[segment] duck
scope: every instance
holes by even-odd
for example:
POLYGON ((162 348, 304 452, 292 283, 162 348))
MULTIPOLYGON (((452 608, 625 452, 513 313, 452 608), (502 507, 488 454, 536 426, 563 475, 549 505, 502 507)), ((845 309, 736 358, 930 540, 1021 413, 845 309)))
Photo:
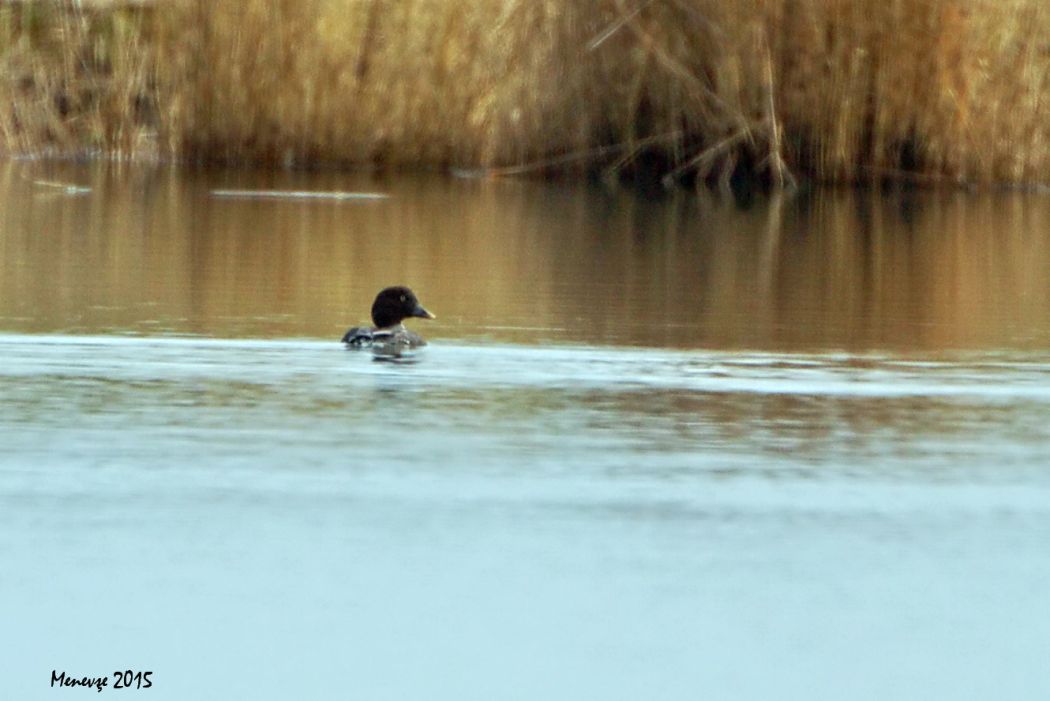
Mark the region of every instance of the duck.
POLYGON ((377 295, 370 310, 374 327, 351 327, 340 340, 349 347, 382 346, 396 348, 414 348, 426 345, 426 341, 419 335, 407 329, 402 323, 404 319, 414 317, 434 320, 436 316, 423 307, 412 290, 404 286, 392 286, 381 290, 377 295))

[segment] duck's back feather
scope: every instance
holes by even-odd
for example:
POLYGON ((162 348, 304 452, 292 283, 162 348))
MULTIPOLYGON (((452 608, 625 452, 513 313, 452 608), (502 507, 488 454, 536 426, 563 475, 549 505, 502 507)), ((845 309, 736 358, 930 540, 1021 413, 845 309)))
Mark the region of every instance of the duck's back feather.
POLYGON ((409 330, 402 325, 399 324, 388 328, 376 329, 365 327, 353 327, 345 333, 341 341, 352 347, 377 346, 392 346, 412 348, 425 346, 426 342, 421 336, 409 330))
POLYGON ((342 342, 352 346, 359 346, 373 343, 374 333, 372 329, 365 327, 352 327, 346 332, 342 338, 342 342))

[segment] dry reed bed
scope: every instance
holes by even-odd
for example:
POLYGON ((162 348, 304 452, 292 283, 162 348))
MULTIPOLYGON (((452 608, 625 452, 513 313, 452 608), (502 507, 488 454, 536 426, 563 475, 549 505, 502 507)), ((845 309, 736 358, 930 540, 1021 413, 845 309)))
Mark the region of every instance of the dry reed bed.
POLYGON ((74 9, 69 3, 0 0, 0 154, 64 156, 94 154, 122 157, 159 157, 154 141, 157 123, 155 107, 155 54, 145 31, 147 16, 141 8, 111 6, 93 9, 74 9))
POLYGON ((830 182, 904 177, 932 182, 1050 182, 1050 10, 1042 0, 595 0, 584 3, 529 0, 298 0, 172 0, 145 6, 0 1, 0 150, 21 154, 83 154, 267 163, 291 166, 365 164, 477 168, 501 173, 565 168, 648 169, 662 175, 726 183, 733 172, 784 183, 795 173, 830 182))

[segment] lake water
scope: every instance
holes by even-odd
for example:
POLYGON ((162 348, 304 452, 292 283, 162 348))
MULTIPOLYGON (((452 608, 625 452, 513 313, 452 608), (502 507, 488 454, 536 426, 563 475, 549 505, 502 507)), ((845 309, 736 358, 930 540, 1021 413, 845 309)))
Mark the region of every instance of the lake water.
POLYGON ((5 644, 1 698, 94 697, 94 690, 51 688, 51 670, 77 677, 111 676, 103 695, 166 699, 1033 699, 1050 697, 1050 254, 1050 198, 1027 193, 829 193, 740 203, 690 195, 646 196, 581 183, 133 168, 119 165, 0 163, 0 626, 5 644), (395 363, 337 343, 345 327, 365 322, 374 292, 393 282, 410 284, 438 320, 410 323, 431 345, 395 363), (231 196, 230 191, 381 193, 373 198, 231 196), (113 671, 153 671, 149 690, 113 690, 113 671))

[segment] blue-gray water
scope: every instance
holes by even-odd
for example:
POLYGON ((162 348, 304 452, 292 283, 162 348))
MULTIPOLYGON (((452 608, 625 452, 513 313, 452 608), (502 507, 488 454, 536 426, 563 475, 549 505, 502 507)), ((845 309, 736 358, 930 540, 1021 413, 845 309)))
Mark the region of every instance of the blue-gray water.
MULTIPOLYGON (((94 697, 94 690, 50 688, 52 669, 80 677, 151 669, 152 689, 101 693, 161 699, 1039 699, 1050 695, 1050 345, 1039 203, 1012 209, 984 201, 933 206, 926 225, 896 218, 888 230, 835 234, 857 208, 826 205, 769 219, 743 211, 740 228, 676 222, 661 234, 645 219, 621 224, 636 237, 569 230, 536 242, 479 204, 474 185, 439 186, 438 204, 457 196, 468 235, 476 217, 503 238, 493 244, 467 236, 450 250, 413 193, 388 211, 295 204, 276 218, 270 204, 235 204, 251 224, 192 229, 209 191, 182 174, 152 193, 109 173, 103 184, 80 175, 117 202, 23 197, 3 215, 0 317, 0 612, 4 641, 2 699, 94 697), (376 253, 398 279, 422 279, 421 297, 440 319, 412 325, 433 341, 409 362, 381 362, 334 342, 345 325, 361 321, 376 281, 350 264, 385 237, 398 222, 399 253, 424 248, 436 267, 466 258, 472 273, 454 278, 376 253), (1006 235, 942 225, 973 221, 1021 220, 1006 235), (855 236, 868 241, 865 255, 824 255, 855 236), (747 222, 785 230, 773 253, 747 222), (328 216, 347 226, 354 250, 340 250, 328 216), (335 311, 327 289, 343 284, 353 309, 335 311), (125 216, 154 226, 106 227, 125 216), (332 282, 340 266, 357 282, 332 282), (682 314, 668 313, 667 301, 682 299, 682 314)), ((545 208, 554 231, 587 192, 560 201, 545 184, 512 183, 507 206, 530 229, 545 208)), ((580 206, 604 222, 620 209, 604 200, 580 206)))

